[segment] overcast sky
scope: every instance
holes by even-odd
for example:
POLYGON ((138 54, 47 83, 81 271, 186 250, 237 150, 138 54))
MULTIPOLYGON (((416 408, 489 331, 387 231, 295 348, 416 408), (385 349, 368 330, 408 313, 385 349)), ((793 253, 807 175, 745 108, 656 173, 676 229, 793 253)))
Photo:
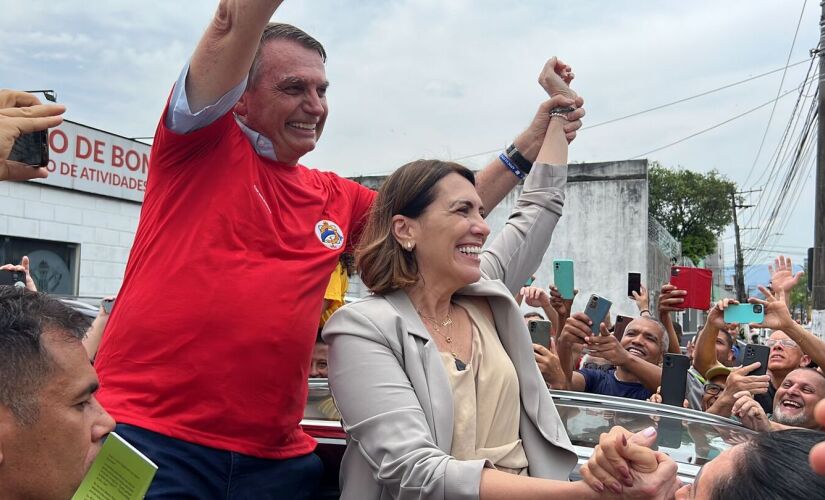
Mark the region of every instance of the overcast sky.
MULTIPOLYGON (((348 175, 385 173, 410 160, 421 157, 454 158, 479 168, 526 126, 544 95, 535 80, 546 58, 557 54, 574 67, 577 77, 572 86, 587 100, 585 127, 685 98, 805 60, 818 41, 820 6, 814 0, 661 2, 647 1, 558 1, 418 0, 374 1, 290 0, 276 14, 275 19, 293 23, 317 37, 327 48, 330 114, 319 148, 303 159, 307 165, 348 175), (802 13, 801 25, 792 51, 791 46, 802 13)), ((151 136, 171 86, 213 14, 216 1, 91 1, 0 0, 0 87, 24 89, 52 88, 68 107, 67 119, 129 137, 151 136)), ((766 185, 770 161, 789 122, 798 93, 792 92, 778 101, 759 159, 751 171, 772 112, 772 104, 672 147, 644 154, 737 116, 800 86, 809 70, 807 62, 731 88, 661 110, 582 131, 571 149, 571 162, 619 161, 640 155, 667 165, 703 171, 715 168, 747 189, 766 185)), ((815 166, 803 164, 798 189, 783 201, 796 209, 775 230, 769 247, 799 258, 812 243, 815 166)), ((742 214, 748 227, 760 227, 770 208, 766 191, 748 198, 759 206, 742 214)), ((727 262, 732 260, 731 231, 724 235, 727 262)), ((744 231, 745 248, 758 231, 744 231)), ((778 168, 783 176, 787 163, 778 168)))

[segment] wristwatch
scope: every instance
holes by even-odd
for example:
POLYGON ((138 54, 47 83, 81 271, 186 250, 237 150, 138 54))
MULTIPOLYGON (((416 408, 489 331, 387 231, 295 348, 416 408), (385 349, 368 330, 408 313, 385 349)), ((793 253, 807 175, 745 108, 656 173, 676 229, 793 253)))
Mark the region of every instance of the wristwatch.
POLYGON ((528 160, 521 154, 512 142, 507 148, 505 152, 506 156, 511 160, 522 173, 526 175, 530 172, 532 167, 532 163, 528 160))

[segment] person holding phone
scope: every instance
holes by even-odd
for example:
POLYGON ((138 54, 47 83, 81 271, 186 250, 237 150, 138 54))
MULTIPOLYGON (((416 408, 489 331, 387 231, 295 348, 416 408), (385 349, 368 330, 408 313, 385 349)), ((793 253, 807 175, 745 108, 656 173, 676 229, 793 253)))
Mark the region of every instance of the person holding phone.
POLYGON ((583 313, 576 313, 566 321, 558 341, 557 350, 565 374, 568 390, 580 391, 643 400, 648 399, 657 389, 661 383, 662 370, 660 366, 663 354, 667 349, 667 337, 663 326, 652 318, 646 317, 638 318, 628 324, 623 335, 621 342, 609 334, 604 323, 599 324, 601 335, 594 335, 591 328, 593 321, 583 313), (572 350, 575 345, 586 346, 593 355, 604 358, 616 367, 608 371, 584 368, 577 371, 572 370, 572 350))
POLYGON ((0 181, 7 180, 24 180, 48 177, 48 173, 46 169, 8 160, 15 142, 21 135, 41 131, 59 125, 63 120, 62 115, 65 111, 65 106, 56 104, 42 104, 36 96, 25 92, 4 89, 0 91, 0 181))

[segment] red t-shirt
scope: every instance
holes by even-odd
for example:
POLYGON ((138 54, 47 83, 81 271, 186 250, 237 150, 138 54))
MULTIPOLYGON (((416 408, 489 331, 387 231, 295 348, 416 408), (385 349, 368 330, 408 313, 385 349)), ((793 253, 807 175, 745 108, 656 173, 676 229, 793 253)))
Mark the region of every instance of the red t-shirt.
POLYGON ((124 281, 95 363, 101 383, 98 399, 119 423, 131 424, 185 441, 260 457, 280 459, 311 453, 316 443, 299 428, 306 400, 308 371, 326 286, 339 257, 360 230, 376 193, 331 173, 273 162, 257 154, 230 112, 207 127, 181 136, 167 129, 162 118, 152 149, 148 184, 139 225, 126 269, 124 281))

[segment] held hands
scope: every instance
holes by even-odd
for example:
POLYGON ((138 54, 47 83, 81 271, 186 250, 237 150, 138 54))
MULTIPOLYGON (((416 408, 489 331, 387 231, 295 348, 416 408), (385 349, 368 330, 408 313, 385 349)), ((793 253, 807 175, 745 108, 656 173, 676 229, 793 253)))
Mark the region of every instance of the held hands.
POLYGON ((42 105, 36 96, 23 92, 8 90, 0 90, 0 180, 22 180, 47 177, 48 172, 43 168, 38 168, 13 161, 7 160, 12 150, 15 140, 24 134, 42 130, 59 125, 62 121, 61 115, 65 110, 65 106, 52 104, 42 105))
POLYGON ((755 431, 765 432, 771 430, 770 421, 761 406, 754 400, 749 392, 742 391, 734 394, 736 401, 733 406, 732 414, 740 418, 744 426, 755 431))
POLYGON ((666 454, 649 449, 656 441, 656 431, 654 427, 650 427, 639 433, 634 434, 619 426, 615 426, 607 433, 601 434, 599 443, 595 448, 588 462, 579 469, 582 479, 594 490, 601 493, 612 493, 622 498, 668 499, 673 497, 680 484, 676 476, 677 466, 666 454))
POLYGON ((28 256, 23 256, 19 265, 8 264, 0 266, 0 270, 23 272, 25 272, 26 280, 25 284, 27 289, 33 292, 37 292, 37 287, 30 274, 30 262, 28 256))

